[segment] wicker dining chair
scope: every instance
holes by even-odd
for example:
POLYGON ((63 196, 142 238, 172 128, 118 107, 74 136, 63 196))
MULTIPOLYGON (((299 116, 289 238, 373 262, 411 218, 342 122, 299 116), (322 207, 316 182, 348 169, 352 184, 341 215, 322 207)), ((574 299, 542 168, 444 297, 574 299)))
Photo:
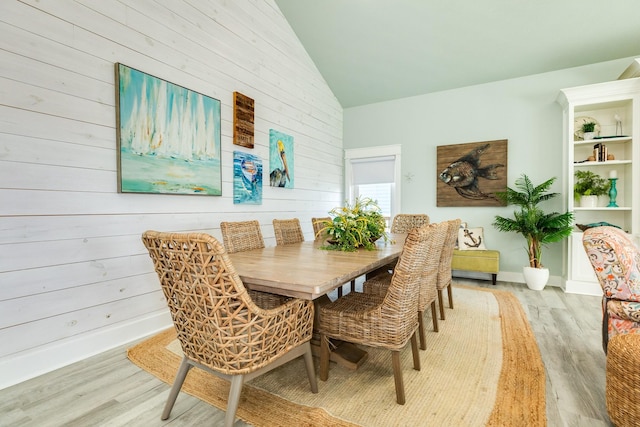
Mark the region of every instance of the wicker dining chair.
POLYGON ((322 232, 326 225, 326 223, 331 221, 331 217, 323 217, 315 218, 315 217, 311 219, 314 232, 314 240, 324 240, 328 235, 322 232))
POLYGON ((640 382, 640 334, 628 333, 615 335, 610 339, 606 359, 606 392, 605 399, 607 412, 612 423, 617 427, 640 427, 640 387, 637 386, 640 382))
POLYGON ((443 290, 446 289, 448 294, 449 308, 454 309, 452 290, 452 266, 453 253, 455 246, 461 221, 460 219, 448 220, 448 228, 441 254, 437 283, 438 303, 440 311, 440 319, 445 321, 445 315, 443 297, 443 290))
MULTIPOLYGON (((432 236, 430 239, 427 254, 427 262, 421 278, 418 310, 419 330, 420 348, 426 351, 426 335, 424 323, 424 316, 426 309, 430 307, 433 327, 435 332, 439 331, 436 305, 437 295, 437 277, 439 268, 440 256, 444 243, 448 228, 448 223, 445 221, 440 223, 436 223, 425 225, 431 229, 432 236)), ((363 292, 366 293, 384 296, 388 290, 393 274, 388 272, 383 272, 364 282, 363 287, 363 292)))
MULTIPOLYGON (((428 215, 424 214, 396 214, 393 219, 390 231, 392 233, 406 234, 412 229, 417 228, 424 225, 429 224, 430 220, 428 215)), ((383 267, 391 273, 397 261, 397 260, 383 267)))
POLYGON ((254 249, 264 248, 265 246, 259 222, 256 220, 249 221, 227 222, 221 222, 220 225, 225 249, 229 253, 241 252, 254 249))
MULTIPOLYGON (((314 232, 315 240, 319 241, 323 241, 327 238, 328 234, 322 232, 327 223, 331 221, 331 217, 320 217, 318 218, 313 218, 311 219, 314 232)), ((350 288, 352 293, 356 291, 356 281, 352 280, 350 283, 350 288)), ((337 290, 338 296, 339 298, 343 296, 343 289, 341 285, 337 290)))
POLYGON ((304 237, 298 217, 292 219, 273 219, 273 227, 277 245, 283 245, 304 242, 304 237))
POLYGON ((411 340, 414 370, 420 370, 420 360, 417 339, 418 321, 417 314, 420 284, 427 257, 429 238, 432 234, 429 228, 413 229, 407 237, 387 293, 383 296, 361 293, 351 293, 335 301, 319 307, 320 312, 317 330, 320 334, 320 380, 328 380, 330 352, 330 339, 346 341, 351 343, 391 350, 397 403, 405 404, 405 394, 400 359, 400 352, 411 340))
POLYGON ((162 414, 163 421, 168 418, 188 372, 194 366, 226 379, 231 383, 224 426, 232 426, 239 403, 243 383, 300 356, 304 356, 307 374, 313 394, 318 391, 310 344, 313 328, 314 306, 312 301, 281 297, 264 293, 255 293, 246 289, 233 266, 227 253, 218 240, 206 233, 165 233, 147 230, 141 237, 152 260, 168 305, 181 347, 184 355, 162 414), (254 300, 254 295, 260 297, 260 306, 254 300))
POLYGON ((396 214, 393 219, 391 229, 391 233, 408 233, 411 229, 420 227, 424 225, 429 224, 430 220, 428 215, 424 214, 396 214))

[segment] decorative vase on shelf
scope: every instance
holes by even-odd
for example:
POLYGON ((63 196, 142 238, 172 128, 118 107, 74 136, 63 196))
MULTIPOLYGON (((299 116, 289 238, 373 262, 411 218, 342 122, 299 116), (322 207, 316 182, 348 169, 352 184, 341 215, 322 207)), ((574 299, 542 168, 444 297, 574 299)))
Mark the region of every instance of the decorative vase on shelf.
MULTIPOLYGON (((620 207, 616 204, 617 190, 616 186, 617 178, 618 177, 611 177, 613 178, 609 178, 611 184, 610 185, 609 195, 610 201, 607 207, 620 207)), ((612 176, 616 176, 618 175, 612 174, 609 175, 612 176)))
POLYGON ((593 140, 595 135, 595 132, 584 132, 583 134, 583 138, 585 141, 589 140, 593 140))

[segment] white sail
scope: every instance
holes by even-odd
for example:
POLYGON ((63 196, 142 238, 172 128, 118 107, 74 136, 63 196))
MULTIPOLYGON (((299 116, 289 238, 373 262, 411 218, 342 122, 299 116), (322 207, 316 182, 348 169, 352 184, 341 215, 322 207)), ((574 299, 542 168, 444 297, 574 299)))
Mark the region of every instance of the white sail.
POLYGON ((174 92, 170 113, 169 112, 167 135, 166 154, 171 157, 179 157, 180 149, 180 137, 181 139, 180 130, 181 118, 180 109, 181 105, 178 102, 177 97, 178 99, 177 93, 174 92))
POLYGON ((193 156, 193 133, 192 128, 193 124, 191 110, 191 100, 188 92, 185 91, 184 100, 184 104, 181 109, 182 113, 182 118, 180 128, 180 147, 179 158, 186 160, 192 160, 193 156))
POLYGON ((198 159, 206 159, 206 147, 207 137, 206 120, 204 108, 203 95, 197 95, 197 100, 195 122, 192 128, 195 132, 194 139, 194 153, 198 159))
POLYGON ((125 134, 127 135, 128 141, 129 146, 128 147, 131 151, 135 153, 140 154, 141 144, 137 130, 138 116, 138 104, 137 99, 138 98, 134 97, 131 111, 126 125, 125 126, 125 134))
POLYGON ((147 80, 143 78, 143 83, 142 90, 140 108, 140 113, 142 117, 141 123, 142 125, 142 138, 145 144, 145 151, 147 154, 150 150, 151 134, 152 121, 151 116, 152 118, 151 112, 149 106, 147 90, 147 80))
POLYGON ((208 116, 206 122, 206 154, 209 159, 213 159, 217 158, 218 152, 216 144, 215 124, 216 125, 213 113, 213 108, 210 108, 208 116))
POLYGON ((153 117, 153 121, 151 141, 151 150, 158 155, 165 156, 166 144, 165 144, 167 101, 167 93, 166 82, 159 80, 158 82, 154 87, 153 97, 155 106, 155 113, 153 117))
POLYGON ((143 79, 140 97, 140 102, 135 109, 135 101, 134 104, 134 108, 132 111, 132 118, 135 125, 134 138, 132 141, 132 152, 141 155, 149 153, 150 143, 150 122, 147 99, 146 79, 143 79))

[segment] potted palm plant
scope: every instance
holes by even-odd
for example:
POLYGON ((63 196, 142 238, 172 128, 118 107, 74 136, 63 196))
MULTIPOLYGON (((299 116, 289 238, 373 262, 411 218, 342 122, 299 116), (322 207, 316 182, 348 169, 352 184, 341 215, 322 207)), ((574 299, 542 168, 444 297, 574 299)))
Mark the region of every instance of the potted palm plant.
POLYGON ((507 187, 505 192, 496 192, 496 197, 507 205, 514 205, 519 208, 513 214, 513 218, 507 218, 500 216, 495 217, 493 226, 502 232, 514 232, 522 234, 527 243, 526 249, 529 259, 529 266, 522 269, 528 288, 536 290, 542 290, 546 284, 549 276, 549 270, 543 267, 541 260, 543 246, 550 243, 560 241, 570 235, 572 230, 573 213, 569 212, 562 213, 554 212, 546 214, 540 206, 542 203, 559 195, 548 191, 556 179, 552 178, 539 185, 535 186, 527 175, 523 174, 516 182, 516 189, 507 187))
POLYGON ((380 208, 376 202, 369 198, 357 198, 353 204, 346 203, 345 206, 333 208, 329 213, 332 218, 324 222, 322 228, 318 231, 317 235, 328 234, 327 245, 322 246, 323 249, 349 251, 354 251, 361 247, 371 250, 375 248, 375 241, 382 237, 388 242, 388 236, 385 230, 386 222, 380 208))

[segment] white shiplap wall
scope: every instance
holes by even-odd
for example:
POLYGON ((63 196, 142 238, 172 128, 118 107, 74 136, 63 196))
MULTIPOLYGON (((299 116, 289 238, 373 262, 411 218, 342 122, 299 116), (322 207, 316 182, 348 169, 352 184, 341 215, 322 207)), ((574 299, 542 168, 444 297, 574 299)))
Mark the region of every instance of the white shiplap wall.
POLYGON ((144 230, 205 231, 220 239, 219 222, 225 220, 259 219, 267 245, 274 245, 271 219, 299 217, 308 240, 313 237, 310 217, 323 216, 342 201, 343 170, 342 109, 272 0, 84 0, 26 1, 5 0, 0 3, 0 344, 0 389, 171 325, 155 272, 139 237, 144 230), (166 195, 118 194, 117 189, 114 65, 117 61, 222 101, 223 197, 166 195), (294 136, 296 189, 264 188, 262 206, 232 204, 232 152, 246 149, 232 144, 232 103, 234 90, 255 99, 255 147, 252 151, 268 165, 268 135, 271 128, 294 136))

